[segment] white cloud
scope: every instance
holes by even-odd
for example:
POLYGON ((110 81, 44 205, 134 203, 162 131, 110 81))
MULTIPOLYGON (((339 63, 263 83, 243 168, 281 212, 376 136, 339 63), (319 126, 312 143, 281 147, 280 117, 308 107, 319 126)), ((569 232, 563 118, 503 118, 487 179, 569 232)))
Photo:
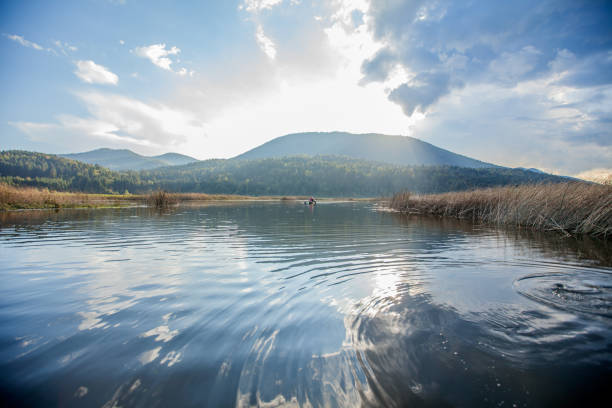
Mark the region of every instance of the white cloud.
MULTIPOLYGON (((381 46, 371 39, 365 23, 356 27, 351 22, 352 6, 367 7, 367 2, 354 3, 344 2, 340 12, 337 3, 323 5, 331 10, 331 17, 326 17, 323 22, 310 18, 301 18, 288 35, 274 39, 275 58, 273 64, 269 63, 270 56, 264 52, 238 64, 220 64, 217 69, 210 68, 198 81, 183 85, 175 95, 173 101, 176 105, 195 111, 207 124, 208 139, 187 139, 184 151, 200 158, 219 157, 231 157, 284 134, 305 131, 325 131, 344 130, 357 133, 366 132, 379 132, 391 134, 408 134, 415 118, 406 117, 399 106, 388 100, 385 91, 387 84, 375 83, 359 87, 361 61, 381 46)), ((296 8, 282 13, 300 12, 296 8)), ((254 21, 256 31, 260 21, 254 21)), ((316 15, 324 11, 316 9, 316 15)))
POLYGON ((274 42, 270 38, 265 35, 262 25, 258 24, 256 31, 256 39, 258 44, 262 50, 270 59, 274 60, 276 56, 276 50, 274 42))
POLYGON ((590 170, 584 171, 574 175, 574 177, 599 183, 606 184, 612 184, 612 168, 595 168, 590 170))
POLYGON ((428 2, 423 0, 407 1, 370 0, 368 6, 360 8, 370 36, 382 46, 363 59, 361 84, 388 83, 387 93, 413 120, 414 135, 447 149, 483 160, 509 166, 535 167, 555 172, 569 174, 594 167, 607 167, 612 159, 612 139, 609 125, 612 121, 612 52, 601 37, 607 28, 606 19, 594 19, 587 30, 576 29, 572 23, 607 11, 602 4, 561 2, 534 8, 527 2, 509 2, 500 13, 500 4, 479 0, 465 4, 447 0, 428 2), (400 67, 403 72, 403 81, 390 81, 400 67), (584 47, 598 41, 598 47, 584 47), (468 26, 478 29, 465 31, 468 26))
POLYGON ((188 70, 184 67, 175 72, 179 75, 182 76, 190 75, 188 76, 193 77, 195 73, 195 71, 193 70, 188 70))
POLYGON ((41 123, 22 121, 14 122, 9 120, 8 124, 15 127, 25 134, 31 137, 32 140, 41 140, 36 136, 54 129, 58 127, 58 124, 48 123, 41 123))
POLYGON ((542 53, 533 46, 529 45, 524 47, 518 52, 504 52, 496 59, 492 61, 489 66, 493 78, 503 84, 513 85, 535 68, 542 53))
POLYGON ((74 73, 84 82, 92 84, 96 83, 103 84, 110 84, 117 85, 119 77, 105 67, 90 60, 82 61, 80 60, 75 62, 77 69, 74 73))
MULTIPOLYGON (((534 167, 557 174, 574 174, 582 170, 597 166, 603 167, 612 162, 612 148, 597 140, 608 131, 583 105, 573 103, 585 99, 585 93, 576 94, 571 88, 550 85, 551 79, 545 78, 528 82, 523 82, 514 87, 500 87, 496 84, 473 85, 456 91, 439 101, 427 118, 415 123, 414 132, 417 137, 444 148, 482 160, 510 167, 534 167)), ((593 105, 595 110, 606 104, 606 99, 593 105)))
POLYGON ((120 39, 119 42, 120 45, 125 45, 125 41, 120 39))
POLYGON ((57 40, 53 42, 53 43, 60 52, 64 55, 68 55, 68 52, 74 52, 78 51, 78 48, 66 42, 62 42, 58 40, 57 40))
POLYGON ((245 0, 239 7, 239 9, 243 9, 249 12, 258 12, 265 9, 270 9, 282 3, 283 0, 245 0))
POLYGON ((116 94, 110 94, 94 92, 77 94, 86 105, 92 117, 83 119, 90 123, 106 124, 108 129, 104 134, 110 133, 124 137, 128 137, 145 143, 157 145, 174 145, 182 143, 189 138, 204 138, 206 125, 191 112, 162 104, 154 103, 148 103, 132 98, 116 94))
POLYGON ((181 50, 175 46, 171 47, 170 49, 166 49, 166 43, 161 43, 159 44, 155 44, 148 46, 138 47, 134 49, 134 52, 137 56, 149 59, 153 64, 165 70, 172 71, 171 65, 173 62, 169 56, 179 54, 181 50))
POLYGON ((207 140, 191 140, 187 143, 192 146, 191 151, 198 151, 210 157, 231 157, 279 136, 293 132, 343 130, 356 133, 369 132, 379 132, 391 134, 406 134, 412 120, 404 115, 400 108, 389 101, 377 86, 359 87, 347 77, 341 77, 345 71, 340 71, 337 76, 310 82, 284 77, 277 78, 281 85, 256 94, 242 101, 237 101, 215 113, 207 123, 210 136, 207 140))
MULTIPOLYGON (((173 150, 203 158, 233 156, 280 135, 293 132, 342 130, 412 135, 448 149, 487 161, 510 166, 534 167, 569 174, 596 167, 608 168, 612 158, 609 125, 612 121, 611 51, 605 49, 586 54, 571 47, 572 42, 552 41, 546 35, 557 31, 539 29, 541 23, 550 28, 552 19, 540 19, 530 11, 509 3, 507 10, 522 12, 510 16, 497 12, 500 6, 481 0, 462 7, 449 0, 423 1, 339 0, 292 8, 293 1, 271 0, 246 0, 240 5, 248 22, 252 23, 252 49, 236 58, 235 48, 216 61, 210 59, 196 78, 182 81, 168 99, 154 101, 94 92, 77 95, 90 113, 82 116, 59 115, 56 123, 17 122, 12 125, 30 134, 66 133, 113 146, 136 146, 157 153, 173 150), (465 31, 465 22, 480 29, 465 31), (528 35, 518 35, 524 27, 528 35), (402 106, 411 114, 404 116, 402 106), (395 94, 397 103, 388 99, 395 94), (482 5, 482 13, 473 10, 482 5)), ((188 79, 195 72, 177 59, 187 51, 161 43, 134 48, 130 51, 162 69, 188 79)), ((565 5, 560 6, 564 14, 572 10, 565 5)))
POLYGON ((139 150, 145 149, 152 153, 166 152, 168 148, 175 150, 185 142, 205 139, 207 132, 207 125, 192 112, 158 103, 149 103, 117 94, 94 92, 76 93, 83 102, 89 112, 89 116, 58 115, 56 123, 10 122, 10 124, 28 135, 31 140, 53 142, 71 149, 78 145, 85 149, 103 146, 128 147, 135 147, 139 150))
POLYGON ((41 51, 45 49, 40 45, 34 42, 29 41, 24 38, 24 37, 18 35, 12 34, 14 35, 5 34, 6 37, 20 44, 25 47, 33 48, 33 49, 41 51))
POLYGON ((14 34, 10 35, 8 34, 4 34, 5 37, 20 44, 25 47, 32 48, 38 51, 46 51, 52 54, 58 56, 58 50, 61 54, 66 55, 70 52, 75 52, 79 49, 77 47, 66 42, 64 42, 57 40, 51 42, 56 48, 46 48, 34 42, 27 40, 22 36, 14 34))
POLYGON ((62 128, 77 133, 104 139, 115 139, 129 142, 133 142, 137 139, 118 136, 115 132, 120 130, 117 126, 112 123, 92 118, 82 118, 71 115, 59 115, 58 120, 62 128))

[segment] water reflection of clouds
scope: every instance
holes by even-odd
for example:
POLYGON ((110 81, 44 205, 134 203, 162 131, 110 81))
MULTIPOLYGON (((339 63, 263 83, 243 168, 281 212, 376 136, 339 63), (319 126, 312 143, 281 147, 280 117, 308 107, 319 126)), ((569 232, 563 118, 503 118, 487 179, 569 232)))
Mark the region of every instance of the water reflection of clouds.
MULTIPOLYGON (((392 216, 354 210, 349 218, 345 207, 327 206, 314 217, 275 220, 275 206, 249 208, 226 206, 223 210, 210 206, 205 212, 196 208, 154 218, 147 216, 130 228, 118 217, 109 228, 103 221, 89 225, 89 234, 100 232, 101 237, 71 238, 69 249, 51 242, 49 234, 38 242, 34 240, 10 252, 24 257, 10 260, 10 273, 27 273, 29 277, 45 277, 50 284, 67 288, 68 313, 79 320, 59 335, 55 328, 41 334, 41 344, 56 335, 62 343, 55 351, 61 364, 77 369, 92 365, 108 374, 118 372, 117 382, 103 395, 109 405, 137 405, 146 400, 152 373, 159 379, 158 395, 185 402, 190 398, 209 405, 311 406, 408 405, 461 401, 467 406, 476 401, 461 399, 460 388, 471 395, 491 394, 491 402, 513 402, 508 390, 522 387, 520 363, 537 365, 546 360, 586 355, 609 340, 610 330, 594 329, 573 314, 538 306, 517 294, 511 283, 519 270, 533 266, 534 252, 516 248, 516 241, 490 233, 436 226, 436 221, 422 221, 398 227, 392 216), (105 349, 110 363, 87 347, 89 343, 105 349), (128 241, 121 238, 133 232, 128 241)), ((78 384, 89 388, 88 399, 99 390, 78 378, 78 384)), ((611 361, 600 349, 599 361, 611 361)), ((532 372, 526 376, 537 383, 532 372)))
POLYGON ((138 359, 142 365, 145 365, 150 363, 158 358, 160 353, 161 347, 156 347, 156 348, 146 351, 142 353, 138 356, 138 359))
POLYGON ((155 341, 167 342, 173 339, 180 332, 177 330, 170 330, 169 325, 168 327, 168 322, 172 314, 170 313, 163 316, 163 320, 165 324, 154 328, 140 335, 140 337, 154 337, 155 341))
POLYGON ((182 352, 175 351, 173 350, 166 354, 162 360, 160 362, 161 365, 167 365, 167 367, 171 367, 181 361, 182 357, 182 352))
POLYGON ((98 328, 106 328, 110 326, 110 322, 104 322, 104 319, 137 305, 142 300, 168 296, 178 291, 177 287, 180 282, 181 267, 173 262, 169 261, 156 261, 145 269, 131 262, 121 262, 106 264, 102 267, 98 266, 105 256, 98 254, 93 254, 88 258, 92 259, 90 264, 92 268, 89 272, 95 274, 94 279, 89 278, 79 290, 80 293, 90 298, 84 302, 90 307, 88 311, 78 312, 84 318, 78 330, 88 330, 98 328), (146 289, 140 290, 138 289, 146 281, 146 289))

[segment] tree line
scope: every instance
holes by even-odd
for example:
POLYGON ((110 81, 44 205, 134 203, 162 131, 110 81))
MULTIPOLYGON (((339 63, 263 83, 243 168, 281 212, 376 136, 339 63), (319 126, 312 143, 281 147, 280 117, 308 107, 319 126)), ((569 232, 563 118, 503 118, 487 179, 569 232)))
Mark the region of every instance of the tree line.
POLYGON ((160 189, 173 192, 192 192, 216 194, 275 195, 359 196, 385 196, 404 190, 422 193, 434 193, 466 190, 475 188, 543 182, 564 181, 560 177, 523 170, 498 167, 476 169, 450 166, 401 166, 337 156, 300 156, 251 160, 241 159, 219 159, 207 160, 180 166, 165 167, 151 170, 118 172, 96 165, 92 165, 47 154, 13 150, 0 152, 0 181, 11 185, 43 187, 60 191, 73 191, 93 193, 145 193, 160 189))

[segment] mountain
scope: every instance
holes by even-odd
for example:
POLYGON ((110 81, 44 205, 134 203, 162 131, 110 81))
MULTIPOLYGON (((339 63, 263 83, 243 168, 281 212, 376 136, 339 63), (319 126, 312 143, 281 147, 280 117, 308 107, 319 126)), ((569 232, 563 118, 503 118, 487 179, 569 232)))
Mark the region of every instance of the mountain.
POLYGON ((168 153, 157 156, 142 156, 130 150, 124 149, 116 149, 102 148, 82 153, 68 154, 59 155, 62 157, 90 164, 97 164, 112 170, 120 171, 129 170, 142 170, 168 166, 181 165, 192 163, 199 160, 188 156, 175 153, 168 153))
POLYGON ((15 150, 11 151, 0 151, 0 183, 6 183, 10 185, 40 187, 60 191, 72 191, 92 193, 110 193, 130 191, 140 188, 144 190, 146 186, 140 179, 137 172, 117 172, 97 165, 93 165, 61 157, 57 155, 15 150))
POLYGON ((398 165, 440 165, 476 168, 495 167, 497 166, 477 160, 445 150, 415 138, 404 136, 394 136, 371 133, 367 134, 353 134, 345 132, 310 132, 291 134, 277 138, 235 157, 237 159, 250 159, 273 158, 301 155, 315 156, 320 155, 338 155, 365 160, 388 163, 398 165))
POLYGON ((96 165, 92 165, 54 155, 21 151, 2 151, 0 155, 0 183, 18 186, 36 186, 62 191, 75 191, 95 193, 145 193, 161 189, 173 192, 188 192, 260 195, 312 195, 333 197, 388 196, 396 192, 408 190, 419 193, 431 193, 466 190, 478 187, 566 181, 561 177, 502 167, 472 168, 452 166, 403 166, 336 156, 298 156, 279 158, 244 160, 206 160, 180 166, 170 166, 136 172, 118 172, 96 165))
POLYGON ((529 171, 542 174, 549 174, 539 169, 535 168, 528 168, 522 167, 518 167, 514 169, 516 169, 520 170, 529 171))
POLYGON ((454 166, 402 166, 341 156, 291 156, 279 158, 212 160, 207 160, 183 166, 168 167, 139 172, 143 181, 150 180, 167 191, 186 192, 202 192, 255 195, 312 195, 330 197, 365 197, 388 196, 396 192, 408 190, 417 193, 435 193, 466 190, 483 187, 563 181, 560 177, 501 167, 474 168, 454 166))
POLYGON ((198 160, 189 156, 184 155, 176 153, 167 153, 157 156, 152 156, 151 159, 159 160, 167 164, 165 166, 170 166, 183 165, 193 163, 198 161, 198 160))

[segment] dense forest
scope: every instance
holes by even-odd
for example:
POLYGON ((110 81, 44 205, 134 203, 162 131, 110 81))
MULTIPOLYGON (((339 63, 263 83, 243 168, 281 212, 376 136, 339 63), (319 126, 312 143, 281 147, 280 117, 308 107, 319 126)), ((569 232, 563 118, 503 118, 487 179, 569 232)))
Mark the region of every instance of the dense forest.
POLYGON ((10 185, 21 186, 46 187, 53 190, 64 191, 73 191, 93 193, 121 193, 134 190, 143 191, 155 189, 154 185, 149 185, 141 179, 138 173, 133 171, 125 172, 116 172, 97 165, 92 165, 53 155, 22 151, 2 151, 0 155, 0 181, 10 185))
POLYGON ((560 177, 523 170, 494 167, 478 169, 448 166, 401 166, 336 156, 301 156, 248 160, 244 159, 208 160, 181 166, 174 166, 142 171, 115 172, 97 165, 91 165, 52 155, 20 151, 0 151, 0 181, 14 186, 38 186, 60 191, 75 191, 95 193, 143 193, 158 189, 176 192, 198 192, 216 194, 280 195, 356 196, 381 196, 404 190, 423 193, 431 193, 466 190, 471 188, 516 184, 563 181, 560 177))

